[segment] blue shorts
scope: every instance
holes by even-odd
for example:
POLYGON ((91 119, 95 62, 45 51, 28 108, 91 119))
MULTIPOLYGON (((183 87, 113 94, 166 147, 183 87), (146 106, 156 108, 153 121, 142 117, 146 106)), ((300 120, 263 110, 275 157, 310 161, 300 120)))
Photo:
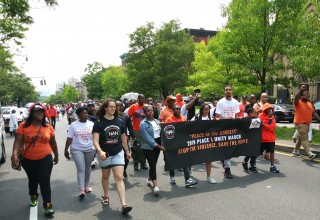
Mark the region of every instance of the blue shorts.
POLYGON ((100 156, 98 156, 99 166, 103 169, 108 169, 117 166, 124 166, 125 164, 124 156, 124 152, 122 149, 118 154, 113 156, 109 156, 106 160, 101 160, 100 156))

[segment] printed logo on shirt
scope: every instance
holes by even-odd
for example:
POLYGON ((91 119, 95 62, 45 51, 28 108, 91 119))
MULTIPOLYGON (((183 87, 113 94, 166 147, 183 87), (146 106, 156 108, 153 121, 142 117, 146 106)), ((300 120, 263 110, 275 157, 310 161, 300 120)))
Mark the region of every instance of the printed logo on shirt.
MULTIPOLYGON (((139 116, 135 118, 137 118, 137 120, 141 121, 145 118, 143 117, 139 116)), ((136 112, 140 113, 143 113, 143 110, 139 110, 136 112)))
POLYGON ((166 139, 170 139, 174 138, 175 132, 175 127, 173 125, 169 125, 165 127, 164 130, 165 136, 168 138, 166 139))
POLYGON ((111 125, 109 126, 104 129, 106 140, 105 144, 113 144, 118 143, 119 138, 121 134, 121 131, 119 127, 114 125, 111 125))

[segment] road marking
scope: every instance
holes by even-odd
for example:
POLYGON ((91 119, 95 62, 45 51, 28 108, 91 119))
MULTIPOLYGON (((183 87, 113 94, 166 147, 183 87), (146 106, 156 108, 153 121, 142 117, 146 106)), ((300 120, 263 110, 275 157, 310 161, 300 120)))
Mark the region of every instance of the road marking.
MULTIPOLYGON (((291 153, 287 153, 279 151, 275 151, 275 153, 283 155, 293 157, 291 156, 292 154, 291 153)), ((310 159, 305 156, 301 156, 303 157, 297 157, 295 158, 300 158, 301 159, 310 161, 310 159)), ((320 159, 314 159, 311 161, 315 162, 320 163, 320 159)))
POLYGON ((37 220, 38 214, 38 205, 34 207, 30 207, 30 214, 29 219, 32 220, 37 220))

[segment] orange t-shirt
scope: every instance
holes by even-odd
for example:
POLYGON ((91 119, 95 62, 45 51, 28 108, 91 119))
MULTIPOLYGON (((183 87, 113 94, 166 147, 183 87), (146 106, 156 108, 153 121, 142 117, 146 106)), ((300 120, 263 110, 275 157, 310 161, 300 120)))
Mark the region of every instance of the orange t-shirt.
POLYGON ((173 115, 170 116, 170 117, 166 119, 165 123, 178 122, 182 122, 186 121, 185 117, 181 115, 180 114, 180 118, 177 118, 173 115))
POLYGON ((238 115, 239 117, 243 118, 244 116, 245 111, 245 107, 247 104, 251 104, 247 102, 244 104, 242 103, 244 102, 240 102, 239 107, 240 111, 238 115))
POLYGON ((41 129, 39 133, 38 138, 35 142, 35 144, 30 146, 29 149, 28 147, 33 140, 34 138, 37 134, 39 130, 39 128, 32 125, 29 126, 25 128, 24 125, 26 123, 21 123, 18 128, 16 132, 16 133, 21 134, 23 135, 24 143, 24 149, 28 149, 25 155, 25 153, 23 149, 21 153, 25 156, 24 157, 31 160, 39 160, 47 156, 47 155, 52 154, 52 149, 49 143, 51 137, 54 136, 54 130, 51 125, 47 124, 47 127, 41 127, 41 129))
POLYGON ((172 109, 171 111, 167 106, 165 106, 160 113, 159 117, 158 119, 162 122, 166 122, 166 119, 170 117, 173 113, 172 109))
POLYGON ((294 122, 296 124, 307 124, 309 125, 312 121, 312 114, 314 110, 314 109, 313 105, 309 102, 304 102, 300 100, 298 105, 294 105, 295 109, 294 122))
POLYGON ((128 111, 128 116, 129 114, 132 118, 133 130, 135 131, 139 131, 140 124, 141 122, 144 118, 145 117, 138 117, 138 118, 132 113, 136 112, 143 113, 143 105, 141 106, 140 107, 138 103, 134 103, 136 104, 131 105, 128 111))

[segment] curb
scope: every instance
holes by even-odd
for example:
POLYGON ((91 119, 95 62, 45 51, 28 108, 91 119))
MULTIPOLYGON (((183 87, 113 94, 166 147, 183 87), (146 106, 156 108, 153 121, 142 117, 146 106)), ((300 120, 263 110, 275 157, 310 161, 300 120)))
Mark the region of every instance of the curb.
MULTIPOLYGON (((294 144, 290 145, 278 143, 276 143, 275 148, 275 150, 289 153, 293 153, 292 152, 294 148, 294 144)), ((320 155, 320 145, 312 145, 314 144, 310 145, 310 147, 311 151, 319 155, 320 155)), ((299 151, 301 155, 303 155, 307 156, 307 154, 303 147, 301 145, 301 147, 299 151)))

